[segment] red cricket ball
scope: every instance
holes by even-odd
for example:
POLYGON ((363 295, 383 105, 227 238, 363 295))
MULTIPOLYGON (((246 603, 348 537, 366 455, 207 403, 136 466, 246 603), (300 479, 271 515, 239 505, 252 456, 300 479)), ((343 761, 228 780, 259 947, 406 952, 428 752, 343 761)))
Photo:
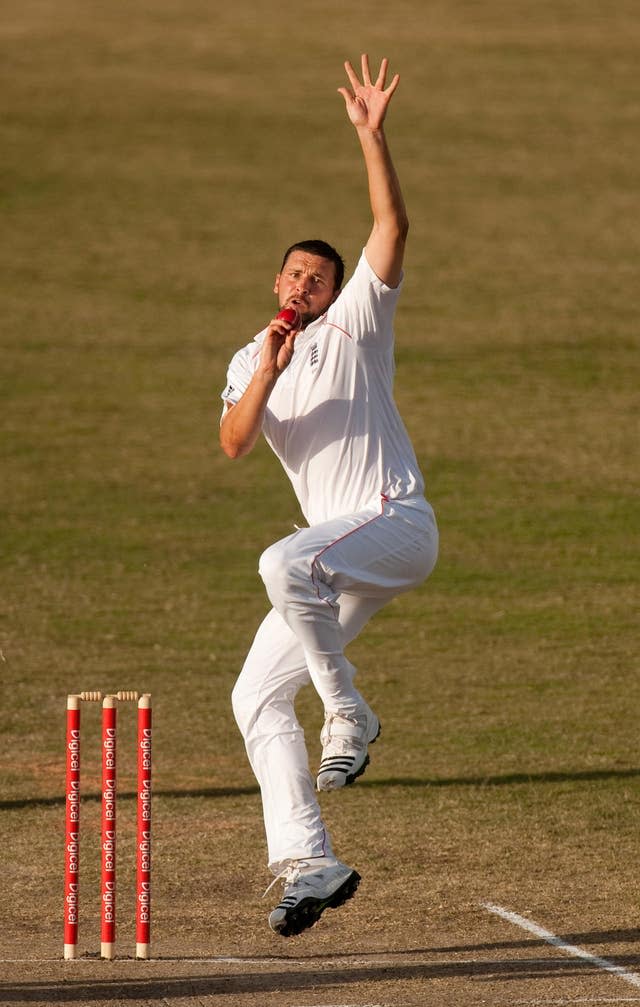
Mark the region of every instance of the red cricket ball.
POLYGON ((299 325, 300 319, 299 311, 292 307, 285 307, 279 311, 276 317, 291 323, 294 329, 299 325))

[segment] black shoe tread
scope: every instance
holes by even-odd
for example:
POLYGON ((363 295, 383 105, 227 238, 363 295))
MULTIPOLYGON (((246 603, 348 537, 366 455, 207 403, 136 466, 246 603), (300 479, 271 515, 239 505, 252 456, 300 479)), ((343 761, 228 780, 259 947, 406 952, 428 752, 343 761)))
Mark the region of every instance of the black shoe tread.
POLYGON ((304 899, 293 908, 287 911, 285 919, 277 931, 283 937, 294 936, 315 925, 326 908, 339 908, 355 894, 361 879, 360 875, 354 870, 334 893, 325 900, 309 897, 304 899))

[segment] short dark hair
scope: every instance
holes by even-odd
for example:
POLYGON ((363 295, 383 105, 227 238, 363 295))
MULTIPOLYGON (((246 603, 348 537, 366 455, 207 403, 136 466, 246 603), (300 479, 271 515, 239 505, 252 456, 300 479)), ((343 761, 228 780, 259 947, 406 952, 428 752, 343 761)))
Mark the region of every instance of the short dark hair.
POLYGON ((281 272, 284 267, 288 258, 292 252, 298 250, 322 257, 334 263, 335 269, 335 281, 334 290, 340 290, 344 277, 345 265, 344 260, 335 248, 326 242, 320 239, 310 239, 298 242, 289 247, 285 253, 282 261, 281 272))

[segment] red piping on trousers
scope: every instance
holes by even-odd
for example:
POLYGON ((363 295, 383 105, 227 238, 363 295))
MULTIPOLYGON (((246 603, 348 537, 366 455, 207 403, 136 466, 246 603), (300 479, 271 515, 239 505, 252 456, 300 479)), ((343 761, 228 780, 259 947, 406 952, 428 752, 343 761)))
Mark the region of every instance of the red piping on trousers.
MULTIPOLYGON (((384 506, 388 502, 388 498, 385 494, 381 494, 381 506, 380 513, 371 518, 364 521, 359 525, 333 541, 324 546, 314 557, 311 563, 311 580, 316 588, 316 592, 319 600, 323 600, 320 596, 319 588, 314 575, 314 569, 317 562, 323 553, 334 546, 373 522, 380 519, 384 513, 384 506)), ((332 603, 326 602, 330 605, 332 603)))

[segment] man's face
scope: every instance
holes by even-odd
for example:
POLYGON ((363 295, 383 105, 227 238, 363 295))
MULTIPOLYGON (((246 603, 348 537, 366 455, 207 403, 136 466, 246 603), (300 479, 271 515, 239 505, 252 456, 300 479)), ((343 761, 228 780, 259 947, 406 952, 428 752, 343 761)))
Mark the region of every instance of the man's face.
POLYGON ((293 250, 287 259, 281 271, 276 277, 273 293, 277 293, 280 308, 292 306, 297 309, 305 326, 322 315, 339 294, 335 289, 335 265, 331 260, 299 250, 293 250))

